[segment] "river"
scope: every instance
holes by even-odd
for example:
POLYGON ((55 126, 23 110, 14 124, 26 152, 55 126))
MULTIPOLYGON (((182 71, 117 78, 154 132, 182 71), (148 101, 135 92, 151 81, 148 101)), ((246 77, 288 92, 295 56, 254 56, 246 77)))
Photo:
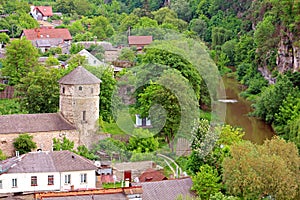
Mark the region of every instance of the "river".
POLYGON ((251 106, 251 102, 250 102, 239 96, 239 93, 242 92, 242 88, 243 86, 238 83, 236 79, 227 77, 223 77, 224 87, 225 87, 226 95, 225 99, 230 100, 226 102, 223 102, 227 104, 226 109, 226 115, 225 122, 235 127, 242 127, 245 132, 244 139, 249 140, 253 142, 258 144, 262 144, 265 139, 270 139, 275 134, 271 126, 260 120, 254 117, 249 117, 247 114, 252 111, 251 106))

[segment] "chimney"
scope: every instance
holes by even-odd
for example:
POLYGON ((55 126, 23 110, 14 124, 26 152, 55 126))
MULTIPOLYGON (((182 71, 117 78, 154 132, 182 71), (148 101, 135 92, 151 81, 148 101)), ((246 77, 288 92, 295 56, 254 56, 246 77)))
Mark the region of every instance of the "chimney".
POLYGON ((16 157, 19 157, 19 151, 16 151, 16 157))

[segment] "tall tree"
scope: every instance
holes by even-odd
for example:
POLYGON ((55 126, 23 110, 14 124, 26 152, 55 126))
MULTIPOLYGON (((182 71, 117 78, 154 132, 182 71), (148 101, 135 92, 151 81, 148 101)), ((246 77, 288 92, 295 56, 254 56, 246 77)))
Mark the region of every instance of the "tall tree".
POLYGON ((57 112, 59 104, 59 86, 57 82, 62 75, 62 71, 53 68, 49 69, 41 66, 36 67, 23 78, 21 79, 19 84, 16 85, 16 91, 17 89, 16 95, 20 97, 19 100, 21 107, 22 108, 30 113, 48 113, 57 112))
POLYGON ((10 78, 10 82, 9 80, 10 85, 15 85, 19 83, 21 78, 26 77, 29 72, 34 68, 34 66, 38 65, 38 52, 36 48, 32 45, 31 41, 27 40, 25 39, 27 38, 20 38, 22 39, 17 39, 12 41, 10 45, 7 46, 6 51, 6 57, 3 64, 4 66, 2 70, 3 75, 11 77, 10 78))
POLYGON ((231 157, 225 158, 223 165, 224 169, 223 177, 229 193, 248 199, 256 199, 266 197, 277 199, 299 199, 300 161, 297 149, 293 143, 288 143, 278 137, 267 141, 262 145, 258 145, 248 142, 233 145, 231 148, 231 157))

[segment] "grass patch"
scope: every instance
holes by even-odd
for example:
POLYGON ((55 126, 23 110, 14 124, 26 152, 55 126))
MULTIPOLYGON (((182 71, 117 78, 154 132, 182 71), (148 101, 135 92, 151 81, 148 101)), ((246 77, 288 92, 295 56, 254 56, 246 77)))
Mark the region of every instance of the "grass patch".
POLYGON ((114 183, 103 183, 102 186, 104 189, 115 188, 121 188, 122 186, 121 182, 118 182, 114 183))
POLYGON ((107 122, 103 121, 102 124, 102 128, 103 132, 113 134, 125 134, 125 132, 120 129, 118 125, 114 122, 107 122))

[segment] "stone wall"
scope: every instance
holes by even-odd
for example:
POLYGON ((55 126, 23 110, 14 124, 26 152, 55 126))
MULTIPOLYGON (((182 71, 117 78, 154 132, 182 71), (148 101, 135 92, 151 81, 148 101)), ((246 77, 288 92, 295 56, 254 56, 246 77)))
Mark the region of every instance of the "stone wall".
MULTIPOLYGON (((52 151, 52 144, 53 138, 57 138, 62 139, 65 137, 72 141, 74 141, 74 148, 76 148, 80 145, 79 140, 79 136, 78 131, 74 130, 66 130, 62 131, 42 132, 32 133, 28 133, 28 134, 33 136, 33 140, 37 145, 37 149, 41 149, 44 151, 52 151)), ((15 133, 11 133, 13 134, 3 134, 1 135, 0 144, 0 148, 6 156, 14 156, 15 154, 15 150, 13 144, 14 140, 21 134, 15 133)))

